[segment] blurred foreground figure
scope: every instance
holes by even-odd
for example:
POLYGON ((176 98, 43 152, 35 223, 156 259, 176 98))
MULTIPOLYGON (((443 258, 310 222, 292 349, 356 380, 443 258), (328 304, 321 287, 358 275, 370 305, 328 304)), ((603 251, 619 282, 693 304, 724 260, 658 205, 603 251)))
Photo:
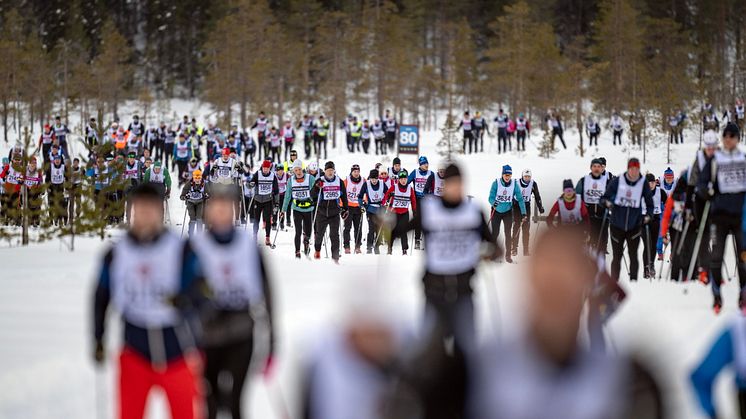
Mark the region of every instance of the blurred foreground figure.
POLYGON ((401 335, 393 322, 390 309, 386 307, 381 298, 377 298, 378 290, 365 284, 358 284, 354 294, 344 297, 350 306, 342 326, 326 335, 319 347, 312 353, 302 390, 301 403, 302 419, 384 419, 383 409, 390 394, 396 355, 403 351, 401 335))
POLYGON ((710 348, 707 354, 692 374, 691 380, 701 406, 710 418, 718 418, 713 398, 713 390, 716 379, 723 369, 730 366, 735 370, 735 384, 738 396, 739 418, 746 418, 746 316, 740 313, 718 337, 710 348))
POLYGON ((215 419, 222 406, 229 410, 233 419, 242 419, 241 395, 255 348, 255 323, 260 322, 268 333, 258 335, 268 337, 262 348, 267 352, 264 367, 265 378, 269 377, 273 364, 274 342, 271 290, 265 263, 253 236, 241 229, 234 228, 233 213, 234 202, 239 198, 239 193, 233 185, 216 184, 211 189, 211 198, 205 209, 206 220, 209 227, 207 232, 190 238, 191 244, 199 258, 200 272, 188 295, 194 297, 191 305, 198 307, 202 325, 199 342, 204 354, 204 372, 208 419, 215 419))
POLYGON ((118 410, 117 417, 123 419, 141 419, 144 415, 147 399, 152 387, 158 386, 165 392, 173 419, 188 419, 199 417, 201 399, 198 393, 200 361, 190 329, 177 309, 170 303, 175 295, 190 287, 194 280, 195 255, 187 245, 162 225, 163 203, 162 193, 152 185, 145 184, 136 187, 131 193, 133 219, 128 233, 105 254, 95 293, 94 316, 95 361, 100 364, 105 360, 104 339, 105 317, 109 302, 113 303, 122 316, 124 335, 124 346, 119 357, 118 410))
POLYGON ((594 278, 597 272, 595 260, 582 250, 585 242, 583 233, 577 229, 561 227, 546 231, 538 240, 533 261, 528 267, 527 282, 529 295, 526 307, 526 329, 519 339, 486 346, 474 360, 469 360, 470 417, 484 419, 540 419, 549 418, 561 419, 662 418, 662 402, 652 377, 632 362, 624 358, 582 348, 577 340, 584 300, 594 286, 594 278))
POLYGON ((445 166, 442 193, 440 198, 430 194, 422 199, 422 208, 415 215, 409 229, 421 229, 428 244, 426 251, 425 270, 423 278, 426 306, 426 319, 442 323, 448 337, 453 336, 460 349, 464 351, 474 350, 475 340, 474 309, 472 279, 482 258, 481 247, 483 243, 487 249, 487 257, 494 260, 501 256, 501 249, 494 244, 495 240, 488 227, 485 216, 477 204, 466 199, 460 167, 453 163, 449 163, 445 166))

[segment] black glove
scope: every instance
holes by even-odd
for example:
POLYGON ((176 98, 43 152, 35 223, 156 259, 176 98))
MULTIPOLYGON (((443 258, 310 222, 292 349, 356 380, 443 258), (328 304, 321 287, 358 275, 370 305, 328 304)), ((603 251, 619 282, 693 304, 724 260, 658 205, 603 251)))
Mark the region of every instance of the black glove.
POLYGON ((361 207, 360 205, 361 213, 366 213, 367 209, 367 205, 362 205, 361 207))
POLYGON ((545 210, 543 206, 542 205, 538 205, 538 209, 540 214, 544 214, 545 210))
POLYGON ((606 200, 605 199, 604 204, 607 207, 605 208, 611 209, 613 207, 613 203, 611 201, 607 200, 606 200))
POLYGON ((180 198, 180 200, 185 201, 186 199, 186 195, 181 195, 180 198))
POLYGON ((318 188, 322 188, 324 185, 323 179, 319 178, 317 180, 316 178, 315 184, 318 188))
POLYGON ((341 218, 344 220, 346 220, 347 219, 349 215, 349 211, 346 209, 342 209, 340 213, 341 218))
POLYGON ((248 183, 250 189, 253 189, 255 186, 255 182, 251 181, 250 183, 249 181, 249 185, 248 183))
POLYGON ((649 224, 651 220, 651 217, 647 215, 646 214, 643 218, 643 224, 649 224))
POLYGON ((105 358, 105 350, 103 344, 100 340, 97 340, 95 344, 94 355, 93 353, 94 362, 97 364, 101 364, 104 362, 105 358))

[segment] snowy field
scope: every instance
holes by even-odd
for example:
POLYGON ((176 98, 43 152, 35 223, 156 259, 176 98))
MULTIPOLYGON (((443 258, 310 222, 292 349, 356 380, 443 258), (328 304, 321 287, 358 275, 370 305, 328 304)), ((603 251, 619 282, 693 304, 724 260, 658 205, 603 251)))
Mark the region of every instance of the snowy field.
MULTIPOLYGON (((19 248, 0 248, 1 273, 0 282, 0 418, 111 418, 114 406, 115 350, 120 342, 115 316, 111 316, 107 335, 108 363, 98 371, 92 364, 91 306, 97 260, 109 243, 93 238, 77 239, 74 253, 56 241, 19 248)), ((255 375, 244 399, 251 418, 281 418, 276 409, 279 391, 287 403, 294 401, 304 352, 316 343, 318 332, 330 327, 345 311, 341 291, 368 277, 385 282, 406 326, 416 327, 422 310, 420 282, 422 255, 418 250, 411 256, 343 255, 339 267, 323 257, 320 261, 294 260, 291 230, 279 233, 276 249, 267 251, 275 285, 279 335, 279 370, 268 384, 255 375)), ((688 374, 719 330, 737 313, 737 280, 724 284, 724 309, 719 317, 712 314, 710 290, 698 284, 687 285, 643 280, 633 285, 623 281, 629 296, 606 330, 613 350, 640 352, 659 372, 669 401, 670 418, 702 418, 688 383, 688 374)), ((609 170, 616 175, 624 171, 628 156, 643 157, 640 150, 611 146, 610 134, 601 137, 602 146, 580 158, 575 151, 577 137, 568 132, 568 148, 549 159, 538 158, 537 148, 528 141, 526 153, 496 156, 493 140, 485 140, 494 152, 460 157, 470 193, 488 209, 487 198, 491 182, 497 177, 503 164, 511 164, 516 176, 528 167, 533 171, 547 211, 561 191, 562 179, 571 178, 575 181, 587 173, 591 156, 606 156, 609 170)), ((514 334, 521 326, 523 302, 521 284, 522 267, 530 260, 519 256, 515 265, 487 265, 476 279, 478 329, 482 337, 514 334), (497 290, 497 301, 491 291, 493 284, 497 290)), ((378 160, 390 165, 391 155, 384 159, 370 155, 349 155, 342 143, 338 149, 329 151, 341 175, 346 175, 352 163, 360 164, 364 176, 378 160)), ((724 418, 736 418, 735 398, 729 391, 733 374, 725 374, 718 383, 718 403, 724 418)), ((673 168, 677 173, 693 159, 698 139, 691 133, 686 144, 672 151, 673 168)), ((661 176, 666 166, 665 147, 648 150, 647 161, 641 169, 661 176)), ((428 156, 433 170, 439 161, 435 145, 441 134, 429 131, 421 135, 422 153, 428 156)), ((169 206, 173 224, 182 222, 184 207, 174 192, 169 206)), ((158 396, 151 398, 149 418, 165 418, 163 400, 158 396)), ((410 170, 416 167, 416 156, 402 156, 403 167, 410 170)), ((730 248, 726 259, 729 271, 733 275, 734 257, 730 248)))

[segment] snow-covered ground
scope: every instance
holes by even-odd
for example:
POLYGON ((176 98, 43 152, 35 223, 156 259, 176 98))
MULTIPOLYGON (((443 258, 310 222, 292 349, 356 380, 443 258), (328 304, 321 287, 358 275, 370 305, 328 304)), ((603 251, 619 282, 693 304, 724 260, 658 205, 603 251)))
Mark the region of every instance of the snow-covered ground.
MULTIPOLYGON (((116 376, 115 349, 120 341, 115 316, 110 316, 108 339, 109 361, 104 369, 96 370, 91 361, 91 304, 97 260, 109 242, 93 238, 78 239, 73 254, 57 241, 20 248, 0 248, 1 273, 0 282, 0 418, 90 418, 111 417, 115 400, 112 390, 116 376)), ((268 385, 255 375, 244 401, 253 418, 276 418, 272 396, 281 391, 288 403, 294 399, 303 353, 315 343, 317 332, 331 326, 344 312, 345 304, 340 290, 350 290, 357 281, 374 278, 387 283, 403 322, 413 328, 419 320, 422 303, 420 293, 421 251, 411 256, 344 255, 338 267, 329 259, 314 261, 293 259, 292 230, 279 233, 276 249, 267 251, 275 284, 280 339, 279 372, 268 385)), ((737 311, 737 279, 724 285, 725 308, 720 316, 712 314, 710 290, 698 284, 683 285, 657 281, 632 284, 622 281, 630 296, 606 329, 615 349, 640 351, 657 368, 669 397, 672 418, 701 418, 686 377, 714 336, 737 311)), ((577 139, 568 134, 568 147, 549 159, 539 158, 535 145, 527 144, 528 152, 497 157, 493 140, 487 140, 491 153, 463 156, 459 160, 465 169, 469 193, 486 208, 490 184, 498 176, 502 164, 511 164, 516 175, 528 167, 532 170, 547 209, 560 193, 563 178, 576 180, 587 172, 591 156, 606 156, 611 173, 623 173, 628 156, 641 156, 640 150, 611 146, 611 138, 603 135, 600 150, 592 149, 583 159, 576 154, 577 139)), ((483 269, 476 281, 478 328, 483 336, 515 333, 521 326, 523 301, 521 286, 522 267, 529 259, 519 257, 517 265, 490 265, 483 269), (498 301, 487 292, 492 282, 497 287, 498 301)), ((385 159, 370 155, 349 155, 343 145, 329 153, 343 176, 354 162, 360 164, 364 175, 380 160, 389 165, 392 155, 385 159)), ((735 400, 729 386, 733 374, 726 374, 718 383, 718 402, 724 418, 736 417, 735 400)), ((685 144, 672 151, 672 166, 677 172, 691 161, 699 139, 692 133, 685 144)), ((650 149, 642 169, 660 176, 667 165, 665 148, 650 149)), ((422 149, 434 169, 439 160, 435 145, 441 134, 427 131, 421 135, 422 149)), ((181 222, 185 206, 174 196, 169 204, 173 223, 181 222)), ((165 418, 163 400, 158 396, 151 399, 150 417, 165 418)), ((416 156, 402 156, 403 166, 409 170, 416 168, 416 156)), ((726 261, 732 276, 734 261, 731 249, 726 261)), ((191 111, 185 106, 178 115, 191 111)))

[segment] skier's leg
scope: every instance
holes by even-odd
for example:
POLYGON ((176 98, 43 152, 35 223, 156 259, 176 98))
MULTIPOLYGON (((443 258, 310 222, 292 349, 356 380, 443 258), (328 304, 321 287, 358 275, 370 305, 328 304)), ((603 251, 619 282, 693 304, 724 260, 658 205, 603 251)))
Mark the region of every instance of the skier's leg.
POLYGON ((712 223, 715 229, 715 235, 714 244, 712 250, 712 257, 709 264, 710 272, 715 282, 722 283, 722 265, 724 257, 725 245, 729 231, 727 216, 719 215, 712 215, 712 223))
POLYGON ((271 201, 270 202, 262 204, 262 217, 264 221, 265 229, 265 237, 268 238, 270 237, 271 228, 272 220, 272 215, 273 205, 271 201))
POLYGON ((332 253, 332 258, 337 261, 340 257, 340 239, 339 235, 340 219, 341 219, 339 215, 335 215, 329 220, 330 236, 331 247, 332 253))
POLYGON ((510 261, 512 258, 511 253, 512 255, 512 234, 513 214, 510 210, 505 213, 503 221, 504 223, 504 227, 506 256, 506 260, 510 261))
MULTIPOLYGON (((518 222, 515 222, 512 227, 511 236, 511 248, 513 252, 517 252, 520 236, 521 231, 522 223, 518 222)), ((520 221, 520 207, 517 205, 513 205, 512 210, 513 214, 513 218, 520 221)), ((524 245, 524 252, 526 249, 524 245)))
POLYGON ((203 377, 205 385, 204 387, 205 399, 207 407, 207 415, 208 419, 216 419, 220 405, 221 393, 218 378, 222 369, 224 357, 224 352, 223 348, 217 347, 209 347, 204 349, 204 356, 203 377))
POLYGON ((525 222, 521 223, 522 227, 523 250, 523 254, 524 256, 528 256, 530 252, 529 248, 530 240, 530 228, 531 228, 530 224, 527 219, 525 222))
POLYGON ((300 251, 301 239, 302 234, 304 229, 305 231, 305 226, 303 222, 303 214, 299 211, 295 211, 293 214, 295 229, 295 238, 294 236, 295 251, 298 252, 300 251))
POLYGON ((348 214, 348 216, 346 220, 344 220, 343 233, 343 245, 346 252, 350 249, 350 231, 352 227, 353 220, 351 214, 348 214))
POLYGON ((198 383, 200 379, 197 375, 196 366, 190 365, 198 361, 188 362, 186 358, 182 358, 178 360, 170 362, 166 368, 165 372, 158 375, 159 380, 158 384, 163 389, 169 404, 172 419, 193 419, 199 416, 201 409, 200 393, 198 390, 198 383))
POLYGON ((351 210, 351 217, 353 218, 355 239, 355 250, 359 250, 361 246, 362 236, 362 214, 358 206, 353 213, 351 210))
POLYGON ((624 243, 624 232, 612 226, 610 227, 611 239, 612 253, 611 274, 612 278, 618 282, 621 269, 621 263, 623 255, 624 243))
POLYGON ((407 212, 403 214, 397 214, 397 219, 396 228, 399 232, 401 242, 402 250, 405 251, 409 249, 408 240, 408 236, 406 228, 408 221, 409 216, 407 212))
POLYGON ((145 412, 145 408, 149 392, 154 383, 154 373, 148 361, 135 352, 125 348, 120 355, 119 362, 120 366, 119 375, 119 419, 143 419, 145 412))
POLYGON ((627 232, 627 248, 629 259, 629 274, 630 280, 637 280, 638 275, 639 271, 639 261, 638 250, 641 239, 642 233, 642 228, 639 228, 633 231, 627 232))
POLYGON ((230 408, 233 419, 240 419, 243 417, 241 411, 241 397, 245 381, 249 368, 252 357, 253 349, 253 339, 250 338, 231 346, 231 350, 227 353, 228 358, 226 363, 227 368, 230 373, 232 380, 232 387, 230 397, 230 408))
POLYGON ((326 228, 328 223, 324 215, 317 214, 316 221, 315 229, 314 248, 317 253, 321 250, 322 243, 326 232, 326 228))

